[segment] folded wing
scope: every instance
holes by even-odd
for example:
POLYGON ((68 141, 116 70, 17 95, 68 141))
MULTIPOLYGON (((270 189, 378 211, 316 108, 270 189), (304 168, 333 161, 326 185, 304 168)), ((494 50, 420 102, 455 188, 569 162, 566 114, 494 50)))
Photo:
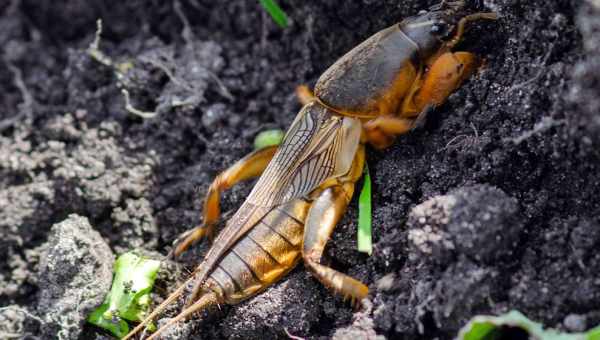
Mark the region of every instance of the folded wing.
POLYGON ((318 103, 313 103, 305 106, 300 112, 288 132, 274 157, 248 197, 247 202, 254 205, 264 207, 270 207, 288 202, 292 199, 302 197, 308 194, 329 178, 340 176, 348 172, 359 142, 361 125, 359 121, 351 118, 333 115, 331 111, 318 103))

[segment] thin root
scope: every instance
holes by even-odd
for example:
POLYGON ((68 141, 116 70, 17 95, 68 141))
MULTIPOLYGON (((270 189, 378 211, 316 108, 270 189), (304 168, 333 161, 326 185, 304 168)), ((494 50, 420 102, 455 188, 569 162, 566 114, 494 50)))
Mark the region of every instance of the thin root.
POLYGON ((133 114, 141 117, 145 119, 148 119, 153 118, 157 116, 157 112, 155 111, 142 111, 137 109, 131 104, 130 97, 128 90, 124 89, 122 89, 122 93, 124 97, 125 101, 125 109, 129 112, 133 114))
POLYGON ((479 133, 474 124, 471 121, 470 126, 474 132, 474 136, 470 136, 466 134, 457 135, 450 140, 446 145, 446 146, 437 151, 439 152, 447 150, 453 150, 460 149, 469 148, 475 145, 475 144, 479 138, 479 133))
POLYGON ((284 330, 286 334, 290 339, 297 340, 304 340, 306 339, 298 336, 296 336, 291 334, 285 326, 284 329, 284 330))
POLYGON ((113 68, 113 61, 100 50, 99 47, 101 39, 101 35, 103 30, 102 21, 101 19, 98 19, 96 23, 97 27, 94 40, 92 42, 89 46, 87 50, 88 55, 90 55, 93 59, 106 66, 113 68))
POLYGON ((22 71, 17 67, 10 62, 5 59, 8 69, 13 73, 14 79, 14 83, 21 95, 23 101, 18 106, 18 113, 12 117, 5 119, 0 121, 0 132, 12 126, 21 119, 26 116, 31 116, 33 113, 33 107, 35 104, 34 98, 23 80, 22 71))
MULTIPOLYGON (((94 39, 86 51, 89 56, 101 64, 110 68, 115 74, 117 81, 117 87, 123 88, 124 84, 120 81, 125 78, 125 74, 117 67, 115 65, 112 59, 104 54, 100 49, 100 45, 102 30, 103 32, 102 19, 97 19, 97 28, 94 39)), ((129 92, 124 88, 121 90, 125 100, 125 108, 128 112, 146 119, 153 118, 158 114, 155 112, 142 111, 134 107, 131 103, 129 92)))
MULTIPOLYGON (((173 4, 174 11, 181 21, 183 25, 182 36, 188 46, 193 46, 193 39, 194 35, 189 22, 182 8, 182 6, 179 0, 175 0, 173 4)), ((218 88, 221 95, 232 102, 236 99, 235 98, 218 76, 213 72, 207 68, 204 68, 205 70, 214 81, 218 88)))

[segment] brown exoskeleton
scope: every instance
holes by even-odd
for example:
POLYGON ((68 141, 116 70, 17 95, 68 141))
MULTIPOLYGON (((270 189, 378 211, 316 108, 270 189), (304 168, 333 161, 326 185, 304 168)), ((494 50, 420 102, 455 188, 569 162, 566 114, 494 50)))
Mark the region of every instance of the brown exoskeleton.
POLYGON ((125 338, 130 338, 182 294, 188 293, 186 308, 150 337, 155 338, 168 327, 194 313, 219 304, 235 304, 260 292, 289 272, 301 260, 317 279, 334 291, 358 302, 368 295, 367 285, 320 263, 324 248, 353 194, 355 184, 361 176, 365 161, 365 144, 369 143, 376 148, 385 148, 393 142, 394 136, 409 132, 428 110, 440 104, 478 68, 478 58, 470 52, 451 52, 462 37, 467 23, 476 20, 497 18, 494 13, 466 14, 464 1, 444 2, 379 32, 350 51, 324 72, 317 82, 313 94, 306 88, 300 88, 299 97, 304 104, 279 147, 269 147, 253 152, 216 177, 209 189, 204 203, 203 224, 189 231, 175 249, 174 254, 179 255, 194 243, 211 234, 220 214, 219 193, 241 181, 262 175, 241 207, 230 219, 190 278, 175 291, 125 338))

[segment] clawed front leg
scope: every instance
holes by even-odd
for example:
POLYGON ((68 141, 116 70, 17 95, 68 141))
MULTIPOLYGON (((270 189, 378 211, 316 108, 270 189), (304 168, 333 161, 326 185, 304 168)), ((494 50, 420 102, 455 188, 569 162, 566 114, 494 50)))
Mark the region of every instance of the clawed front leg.
POLYGON ((413 128, 417 119, 411 118, 402 118, 394 116, 379 116, 365 123, 363 126, 364 135, 367 141, 374 147, 378 149, 383 149, 391 145, 395 139, 396 135, 404 134, 413 128))
POLYGON ((478 59, 474 54, 467 52, 447 52, 437 58, 425 74, 423 79, 415 82, 418 87, 404 101, 401 112, 396 115, 379 116, 363 124, 365 139, 376 148, 381 149, 385 148, 392 144, 396 135, 401 135, 422 124, 430 111, 444 102, 468 77, 474 73, 479 64, 478 59))

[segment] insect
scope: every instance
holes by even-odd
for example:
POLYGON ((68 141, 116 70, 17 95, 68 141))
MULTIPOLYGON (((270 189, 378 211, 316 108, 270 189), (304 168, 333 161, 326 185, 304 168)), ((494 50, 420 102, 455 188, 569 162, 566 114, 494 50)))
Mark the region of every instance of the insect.
POLYGON ((468 13, 464 1, 443 2, 376 33, 343 56, 323 73, 318 80, 313 93, 305 87, 300 87, 298 93, 303 106, 287 132, 281 145, 260 149, 248 155, 217 176, 209 188, 203 207, 203 224, 185 233, 174 249, 174 255, 179 255, 199 240, 211 236, 220 214, 220 193, 241 181, 260 176, 252 191, 215 240, 204 259, 195 269, 190 277, 125 338, 130 338, 180 296, 187 296, 184 309, 149 338, 155 338, 167 328, 195 313, 220 304, 235 304, 260 292, 289 272, 300 260, 328 288, 358 302, 368 295, 368 287, 354 278, 322 264, 321 260, 325 245, 353 195, 355 184, 361 176, 365 162, 365 144, 381 149, 389 146, 396 136, 412 130, 431 109, 439 105, 479 67, 479 60, 473 53, 452 51, 461 40, 467 24, 472 21, 497 18, 494 13, 468 13))

